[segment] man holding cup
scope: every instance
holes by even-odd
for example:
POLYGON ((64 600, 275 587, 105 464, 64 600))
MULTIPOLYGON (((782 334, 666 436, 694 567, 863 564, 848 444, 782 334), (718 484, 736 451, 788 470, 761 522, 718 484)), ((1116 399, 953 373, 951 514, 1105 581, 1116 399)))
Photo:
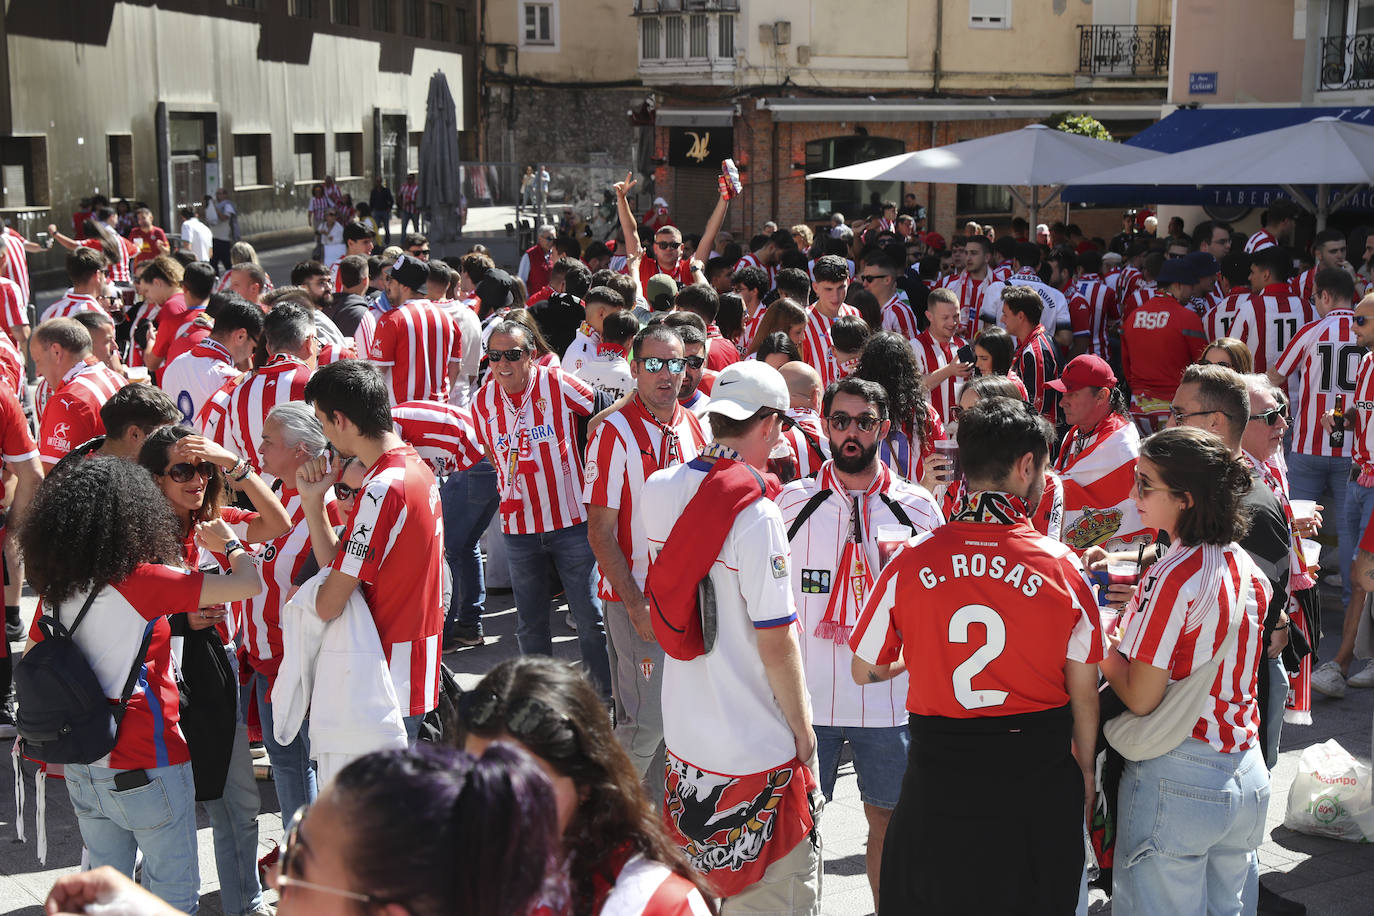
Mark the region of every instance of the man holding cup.
POLYGON ((907 687, 906 676, 860 687, 847 676, 853 654, 847 643, 864 601, 886 562, 914 535, 932 531, 944 520, 929 491, 894 474, 878 458, 878 445, 890 427, 885 389, 873 382, 850 377, 831 384, 825 392, 821 411, 832 458, 823 463, 815 477, 794 480, 777 497, 792 547, 791 581, 801 629, 800 641, 817 740, 821 787, 828 800, 833 794, 842 746, 850 742, 869 828, 867 871, 876 904, 883 843, 892 809, 896 805, 909 744, 904 703, 907 687))

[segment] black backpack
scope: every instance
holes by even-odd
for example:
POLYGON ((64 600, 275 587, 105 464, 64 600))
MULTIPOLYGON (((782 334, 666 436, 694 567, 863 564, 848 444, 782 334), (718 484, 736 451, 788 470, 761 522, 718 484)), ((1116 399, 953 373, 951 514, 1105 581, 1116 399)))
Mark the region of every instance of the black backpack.
POLYGON ((72 638, 103 586, 95 586, 69 629, 58 620, 59 607, 37 621, 45 638, 26 652, 14 669, 14 680, 19 702, 17 727, 26 757, 49 763, 90 764, 108 755, 115 746, 119 725, 144 662, 153 627, 148 626, 116 707, 110 704, 87 658, 72 638))

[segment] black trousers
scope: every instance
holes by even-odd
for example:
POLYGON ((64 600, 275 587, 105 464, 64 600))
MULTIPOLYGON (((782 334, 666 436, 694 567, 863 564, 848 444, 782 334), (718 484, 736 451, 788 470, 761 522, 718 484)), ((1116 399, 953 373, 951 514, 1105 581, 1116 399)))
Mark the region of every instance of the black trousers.
POLYGON ((879 916, 954 914, 971 912, 1052 916, 1075 912, 1084 862, 1084 792, 1081 772, 1071 753, 1072 717, 1068 707, 1015 716, 959 719, 910 716, 911 749, 901 794, 889 825, 881 867, 879 916))

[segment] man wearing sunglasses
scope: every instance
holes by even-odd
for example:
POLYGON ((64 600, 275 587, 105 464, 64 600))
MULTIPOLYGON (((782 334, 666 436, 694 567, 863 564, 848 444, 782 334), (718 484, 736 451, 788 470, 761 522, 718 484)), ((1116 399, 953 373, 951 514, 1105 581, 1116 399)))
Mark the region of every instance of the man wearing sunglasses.
POLYGON ((887 396, 880 384, 851 377, 830 385, 821 404, 829 459, 821 464, 816 475, 793 480, 776 499, 788 529, 792 552, 791 585, 797 609, 818 750, 821 787, 828 801, 833 795, 842 746, 848 741, 863 785, 861 795, 869 829, 866 857, 867 874, 877 905, 879 868, 887 825, 899 795, 909 745, 905 707, 907 678, 903 675, 883 683, 860 688, 849 675, 853 657, 847 638, 881 569, 877 532, 880 526, 901 525, 909 535, 921 535, 943 524, 943 517, 929 491, 896 475, 878 457, 878 444, 889 432, 887 396))
MULTIPOLYGON (((729 199, 723 189, 703 231, 692 258, 684 258, 682 233, 675 225, 656 222, 650 223, 654 228, 649 256, 639 260, 637 269, 640 289, 647 290, 650 278, 659 273, 666 274, 683 286, 706 282, 703 263, 710 258, 726 214, 729 199)), ((632 173, 627 173, 625 180, 614 184, 619 221, 626 244, 626 254, 631 258, 642 249, 637 222, 628 196, 637 183, 632 173)), ((663 218, 667 216, 666 204, 661 211, 663 218)))
POLYGON ((560 368, 536 365, 536 356, 529 330, 518 322, 502 320, 493 325, 487 346, 491 375, 476 396, 472 409, 478 436, 496 470, 503 541, 511 569, 517 617, 517 641, 522 654, 552 655, 550 569, 552 563, 564 588, 576 628, 582 661, 594 686, 605 699, 610 698, 610 677, 601 605, 596 593, 595 556, 588 541, 581 452, 576 443, 577 419, 593 414, 595 392, 589 385, 560 368))
POLYGON ((886 256, 874 255, 865 260, 860 278, 863 288, 875 296, 881 305, 882 313, 882 329, 896 332, 909 340, 916 337, 919 329, 915 315, 905 293, 897 285, 898 268, 886 256))
POLYGON ((684 370, 682 338, 672 329, 660 324, 641 330, 634 340, 635 359, 630 368, 636 388, 630 400, 599 423, 588 444, 584 480, 588 517, 588 537, 600 569, 599 592, 603 605, 611 667, 612 694, 616 705, 615 732, 634 762, 652 799, 662 799, 663 727, 661 701, 664 651, 655 638, 643 590, 649 562, 645 520, 637 499, 653 472, 694 459, 707 439, 696 416, 677 403, 684 370))

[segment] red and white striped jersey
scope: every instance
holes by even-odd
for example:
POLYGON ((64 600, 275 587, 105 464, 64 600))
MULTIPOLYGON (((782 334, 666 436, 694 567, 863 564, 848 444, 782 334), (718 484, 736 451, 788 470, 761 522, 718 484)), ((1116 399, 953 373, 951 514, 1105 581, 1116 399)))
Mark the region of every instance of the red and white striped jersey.
POLYGON ((882 330, 891 331, 899 334, 909 340, 914 339, 919 332, 917 320, 913 310, 898 291, 887 303, 882 306, 882 330))
POLYGON ((776 268, 764 266, 755 254, 751 253, 743 255, 733 268, 737 271, 744 267, 756 267, 763 271, 768 278, 770 290, 774 288, 776 284, 776 268))
POLYGON ((27 302, 20 287, 15 282, 4 277, 0 277, 0 329, 12 340, 17 343, 11 328, 22 325, 26 327, 29 323, 27 309, 27 302))
MULTIPOLYGON (((4 464, 9 465, 28 460, 39 456, 38 448, 31 435, 29 425, 17 396, 6 388, 0 390, 0 459, 4 464)), ((5 490, 4 482, 0 478, 0 498, 4 498, 5 490)), ((0 522, 0 535, 4 534, 4 525, 0 522)))
POLYGON ((1251 235, 1248 239, 1244 247, 1244 253, 1249 254, 1268 248, 1277 246, 1277 240, 1267 229, 1261 228, 1251 235))
POLYGON ((7 333, 0 333, 0 378, 3 378, 3 386, 14 392, 16 396, 22 399, 27 381, 25 373, 25 360, 18 347, 7 333))
POLYGON ((1289 290, 1296 296, 1305 302, 1314 303, 1315 291, 1315 279, 1318 268, 1314 266, 1291 278, 1288 282, 1289 290))
POLYGON ((0 238, 5 247, 6 259, 4 268, 0 275, 13 282, 19 287, 21 300, 25 305, 29 302, 31 290, 25 245, 26 239, 10 227, 5 227, 0 238))
POLYGON ((1024 342, 1019 342, 1013 357, 1013 366, 1026 388, 1028 402, 1052 423, 1057 423, 1059 396, 1057 391, 1048 387, 1047 383, 1059 377, 1059 368, 1054 346, 1043 326, 1037 325, 1024 342))
MULTIPOLYGON (((617 510, 616 539, 639 588, 643 588, 650 565, 648 540, 641 512, 636 511, 635 496, 642 491, 646 480, 655 471, 694 459, 706 442, 699 419, 690 411, 675 403, 673 417, 665 424, 652 417, 636 395, 621 409, 607 416, 595 430, 588 444, 583 478, 586 504, 617 510)), ((599 573, 599 595, 603 600, 620 601, 610 582, 599 573)))
MULTIPOLYGON (((834 355, 833 345, 830 334, 834 320, 823 314, 818 307, 814 306, 807 309, 807 314, 801 358, 820 373, 822 388, 843 377, 844 373, 834 355)), ((839 309, 837 317, 845 315, 861 317, 857 308, 843 303, 839 309)))
POLYGON ((87 357, 85 361, 79 362, 65 375, 57 389, 47 400, 40 417, 39 449, 45 470, 49 469, 73 448, 105 432, 99 411, 106 401, 127 382, 123 378, 92 357, 87 357))
POLYGON ((447 401, 449 392, 449 366, 461 360, 461 334, 451 318, 443 309, 426 300, 408 301, 387 313, 378 323, 368 358, 377 365, 390 368, 392 404, 415 400, 447 401))
MULTIPOLYGON (((1124 306, 1135 289, 1144 279, 1143 275, 1139 269, 1129 264, 1123 266, 1115 275, 1117 299, 1124 306)), ((1123 313, 1127 310, 1123 306, 1123 313)))
MULTIPOLYGON (((256 472, 262 473, 261 459, 258 449, 266 416, 276 405, 303 400, 305 386, 312 374, 310 368, 297 358, 284 354, 277 354, 265 366, 250 373, 232 389, 224 409, 224 420, 216 429, 213 438, 220 444, 247 459, 256 472)), ((212 435, 207 427, 206 436, 212 435)))
POLYGON ((1355 403, 1358 371, 1367 351, 1356 341, 1352 310, 1338 308, 1330 311, 1323 317, 1301 328, 1289 343, 1273 367, 1274 371, 1288 378, 1293 425, 1291 451, 1306 455, 1351 457, 1355 436, 1347 435, 1341 448, 1332 448, 1326 431, 1320 424, 1321 415, 1334 407, 1336 395, 1344 395, 1346 405, 1355 403))
POLYGON ((442 569, 444 561, 443 524, 438 485, 428 466, 408 444, 386 452, 368 470, 332 568, 358 579, 375 623, 403 715, 420 715, 437 706, 442 629, 444 620, 442 569))
POLYGON ((1250 292, 1248 288, 1237 286, 1218 304, 1209 311, 1204 318, 1204 328, 1209 342, 1231 336, 1231 331, 1240 303, 1249 297, 1250 292))
POLYGON ((398 195, 399 209, 413 213, 416 209, 416 205, 418 193, 418 183, 407 182, 402 184, 398 195))
POLYGON ((422 459, 429 463, 436 477, 443 477, 471 468, 485 457, 470 409, 431 401, 411 401, 394 406, 391 411, 396 434, 413 447, 422 459))
POLYGON ((1170 682, 1178 681, 1211 659, 1222 645, 1237 614, 1241 615, 1236 643, 1221 664, 1215 685, 1190 735, 1225 753, 1241 752, 1258 744, 1259 712, 1255 698, 1261 645, 1260 619, 1269 605, 1271 583, 1255 570, 1244 550, 1234 543, 1224 546, 1206 544, 1189 547, 1178 543, 1146 572, 1140 588, 1126 607, 1122 620, 1123 637, 1119 649, 1126 657, 1169 672, 1170 682))
POLYGON ((69 288, 62 297, 57 300, 45 310, 40 317, 40 322, 59 317, 68 317, 83 311, 96 311, 108 315, 107 311, 95 296, 84 294, 78 294, 69 288))
POLYGON ((252 372, 245 372, 223 384, 202 406, 195 419, 195 425, 205 437, 223 443, 223 432, 229 401, 237 386, 251 377, 252 372))
POLYGON ((787 416, 797 424, 783 430, 783 440, 790 449, 796 472, 793 478, 809 476, 817 471, 823 462, 831 457, 828 437, 822 425, 819 415, 815 410, 804 408, 788 408, 787 416))
MULTIPOLYGON (((1078 558, 1069 547, 1036 531, 1023 516, 1006 523, 954 520, 913 540, 888 563, 872 590, 849 643, 857 657, 871 664, 888 664, 905 655, 909 676, 908 711, 917 714, 961 719, 1022 714, 1060 707, 1070 702, 1064 671, 1066 660, 1096 665, 1104 651, 1097 603, 1078 558)), ((973 494, 981 506, 988 497, 1000 494, 973 494)))
MULTIPOLYGON (((978 322, 983 306, 983 298, 988 288, 994 281, 994 271, 988 270, 981 280, 974 278, 966 271, 951 279, 947 287, 958 295, 960 304, 960 324, 958 333, 963 337, 971 339, 978 329, 978 322)), ((1007 270, 1007 278, 1012 272, 1007 270)))
POLYGON ((1354 434, 1347 433, 1347 439, 1353 439, 1352 460, 1362 473, 1374 473, 1374 354, 1366 352, 1362 357, 1357 372, 1355 393, 1353 399, 1347 401, 1347 417, 1355 416, 1354 434))
POLYGON ((1008 282, 1014 273, 1014 268, 1010 260, 1009 260, 998 266, 990 268, 989 273, 989 282, 1008 282))
POLYGON ((1122 319, 1115 290, 1097 274, 1085 273, 1065 292, 1068 298, 1075 337, 1086 336, 1088 341, 1088 353, 1107 359, 1110 351, 1109 325, 1122 319))
MULTIPOLYGON (((295 489, 283 488, 277 494, 291 520, 290 529, 257 551, 264 588, 249 600, 248 612, 244 615, 245 629, 243 644, 252 662, 252 668, 273 682, 281 663, 283 646, 280 613, 293 590, 293 584, 301 574, 311 554, 310 536, 300 495, 295 489)), ((326 514, 332 524, 341 524, 341 519, 332 486, 324 495, 326 514)))
POLYGON ((208 400, 227 382, 240 374, 233 364, 231 354, 218 342, 207 336, 188 351, 171 360, 163 374, 160 387, 175 401, 187 424, 192 423, 208 400))
POLYGON ((493 377, 478 392, 472 408, 479 437, 498 473, 498 488, 502 496, 501 514, 503 531, 510 534, 532 534, 558 530, 585 522, 582 458, 575 439, 576 416, 590 416, 595 396, 592 387, 560 368, 532 366, 526 389, 514 399, 506 395, 493 377))
POLYGON ((598 911, 599 916, 708 916, 711 911, 702 895, 693 883, 657 861, 637 855, 626 863, 619 873, 604 903, 598 911))
POLYGON ((745 342, 743 346, 747 347, 757 333, 762 320, 767 310, 767 306, 761 303, 754 314, 746 318, 743 337, 745 342))
POLYGON ((1129 316, 1138 308, 1153 298, 1160 294, 1156 283, 1147 280, 1142 277, 1123 298, 1118 299, 1121 303, 1121 313, 1124 318, 1129 316))
POLYGON ((816 505, 791 538, 790 579, 800 627, 798 638, 815 725, 846 727, 888 728, 906 723, 907 676, 903 674, 885 682, 863 686, 854 683, 850 671, 853 654, 847 642, 881 567, 876 530, 883 525, 909 525, 909 535, 921 535, 944 524, 944 517, 930 493, 917 484, 906 481, 880 464, 874 479, 862 494, 852 494, 836 476, 832 462, 824 463, 815 478, 800 478, 789 483, 775 499, 789 532, 811 500, 826 490, 830 495, 816 505), (851 546, 856 508, 859 516, 859 540, 851 546), (892 507, 899 508, 906 518, 899 518, 892 507))
POLYGON ((1237 306, 1231 335, 1243 341, 1253 354, 1255 373, 1263 373, 1276 364, 1284 350, 1301 328, 1316 319, 1315 309, 1308 303, 1291 294, 1286 283, 1277 283, 1249 296, 1237 306))
MULTIPOLYGON (((912 345, 917 365, 923 376, 927 377, 955 360, 959 349, 967 344, 965 339, 957 336, 943 343, 935 339, 928 329, 914 336, 912 345)), ((956 377, 952 375, 933 387, 927 382, 931 404, 939 415, 942 423, 948 424, 951 420, 951 409, 956 406, 956 377)))
POLYGON ((1193 296, 1186 304, 1202 319, 1221 303, 1225 298, 1216 288, 1207 293, 1193 296))
MULTIPOLYGON (((136 244, 121 236, 115 236, 118 243, 118 257, 110 262, 108 274, 111 282, 121 284, 128 284, 132 282, 130 267, 130 259, 138 254, 139 248, 136 244)), ((82 246, 104 254, 106 249, 99 238, 87 238, 78 243, 82 246)))

